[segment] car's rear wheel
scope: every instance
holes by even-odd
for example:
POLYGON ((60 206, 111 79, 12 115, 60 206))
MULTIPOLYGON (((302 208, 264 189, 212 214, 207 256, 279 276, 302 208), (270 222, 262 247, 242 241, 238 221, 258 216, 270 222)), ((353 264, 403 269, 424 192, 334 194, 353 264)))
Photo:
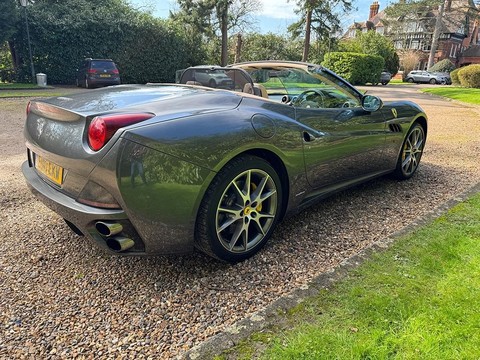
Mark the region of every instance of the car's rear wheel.
POLYGON ((436 80, 434 79, 430 79, 429 83, 432 84, 436 84, 436 80))
POLYGON ((270 237, 280 216, 282 201, 282 192, 280 179, 276 171, 268 162, 260 158, 248 155, 237 158, 228 163, 216 176, 209 187, 199 209, 196 226, 196 245, 199 249, 212 256, 228 262, 235 262, 243 260, 253 255, 263 247, 270 237))
POLYGON ((394 174, 395 178, 403 180, 412 177, 419 165, 423 152, 425 141, 425 130, 419 123, 415 123, 410 129, 403 143, 401 152, 399 156, 394 174))
POLYGON ((211 79, 208 84, 208 86, 212 88, 216 88, 217 86, 216 81, 213 79, 211 79))

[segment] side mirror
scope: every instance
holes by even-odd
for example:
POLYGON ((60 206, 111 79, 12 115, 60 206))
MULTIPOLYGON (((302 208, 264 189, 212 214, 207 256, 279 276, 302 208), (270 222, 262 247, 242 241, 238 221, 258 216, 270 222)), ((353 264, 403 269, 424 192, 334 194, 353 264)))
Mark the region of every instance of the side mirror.
POLYGON ((382 100, 379 97, 371 95, 365 95, 362 99, 362 108, 366 111, 370 112, 374 112, 382 108, 383 104, 382 100))

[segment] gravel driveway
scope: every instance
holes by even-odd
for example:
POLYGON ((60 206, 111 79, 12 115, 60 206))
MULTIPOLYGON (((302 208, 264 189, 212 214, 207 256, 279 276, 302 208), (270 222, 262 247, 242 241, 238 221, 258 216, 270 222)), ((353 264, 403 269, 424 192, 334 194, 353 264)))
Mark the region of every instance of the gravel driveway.
POLYGON ((382 178, 336 195, 282 223, 265 249, 252 259, 233 266, 220 263, 198 253, 182 257, 125 258, 105 255, 83 238, 73 234, 59 217, 34 199, 26 187, 19 167, 26 157, 22 135, 26 99, 0 99, 0 238, 2 242, 0 261, 0 358, 152 358, 161 359, 175 357, 230 325, 271 303, 374 242, 400 229, 480 181, 480 108, 416 93, 417 86, 368 87, 369 93, 384 92, 384 98, 415 99, 429 115, 429 129, 427 145, 418 173, 410 180, 403 182, 382 178))

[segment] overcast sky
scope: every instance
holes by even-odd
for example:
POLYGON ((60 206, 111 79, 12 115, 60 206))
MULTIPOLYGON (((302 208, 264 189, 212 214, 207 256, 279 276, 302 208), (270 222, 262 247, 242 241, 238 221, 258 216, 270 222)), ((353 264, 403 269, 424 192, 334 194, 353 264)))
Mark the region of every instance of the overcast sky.
MULTIPOLYGON (((257 21, 254 30, 264 33, 270 32, 282 34, 287 33, 287 27, 298 19, 298 15, 294 14, 294 0, 287 2, 287 0, 261 0, 263 7, 260 13, 255 16, 257 21)), ((134 6, 150 12, 155 16, 163 18, 167 18, 170 10, 177 10, 176 0, 128 0, 134 6)), ((348 16, 341 17, 342 25, 345 29, 354 21, 363 21, 367 20, 369 13, 369 7, 373 0, 354 0, 354 6, 359 9, 348 16)), ((379 1, 381 11, 387 5, 379 1)))

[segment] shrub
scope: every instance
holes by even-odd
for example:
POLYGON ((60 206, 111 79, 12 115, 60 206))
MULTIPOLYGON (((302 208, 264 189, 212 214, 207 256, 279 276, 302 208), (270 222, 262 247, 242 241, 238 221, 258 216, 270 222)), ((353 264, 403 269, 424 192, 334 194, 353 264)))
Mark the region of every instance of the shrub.
POLYGON ((460 68, 458 68, 449 73, 452 81, 452 85, 459 86, 460 86, 460 81, 458 76, 458 72, 462 69, 460 68))
POLYGON ((428 71, 435 72, 450 72, 454 70, 455 69, 455 65, 448 59, 444 59, 438 62, 428 69, 428 71))
POLYGON ((458 73, 458 77, 461 85, 465 87, 472 88, 480 88, 480 64, 474 64, 461 68, 459 72, 458 73))
POLYGON ((330 69, 349 82, 355 85, 363 85, 368 82, 373 83, 378 83, 380 76, 385 64, 385 61, 381 56, 347 52, 333 52, 326 55, 322 65, 330 69))

